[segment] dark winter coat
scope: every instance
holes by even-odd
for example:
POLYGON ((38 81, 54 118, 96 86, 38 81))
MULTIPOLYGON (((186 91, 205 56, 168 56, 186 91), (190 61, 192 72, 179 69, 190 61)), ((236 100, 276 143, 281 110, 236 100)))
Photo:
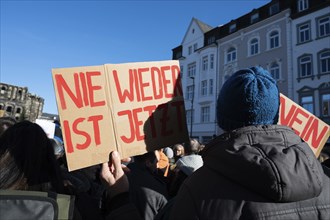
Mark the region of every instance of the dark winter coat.
POLYGON ((307 144, 288 127, 276 125, 268 126, 248 126, 219 136, 205 147, 203 156, 204 166, 191 175, 183 184, 175 200, 171 213, 171 219, 205 219, 209 220, 214 219, 300 219, 330 219, 330 192, 329 169, 322 167, 307 144))
POLYGON ((137 163, 132 163, 128 165, 130 171, 128 175, 128 179, 130 184, 130 198, 132 202, 136 207, 139 211, 142 218, 146 220, 152 220, 161 209, 166 206, 168 196, 166 184, 158 177, 154 175, 142 165, 137 163))

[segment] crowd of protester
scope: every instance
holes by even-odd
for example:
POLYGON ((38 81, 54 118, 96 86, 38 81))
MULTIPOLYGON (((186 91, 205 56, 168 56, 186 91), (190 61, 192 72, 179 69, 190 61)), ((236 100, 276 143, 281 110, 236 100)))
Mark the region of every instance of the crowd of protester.
POLYGON ((218 126, 225 132, 207 143, 202 143, 192 137, 188 143, 179 143, 129 158, 122 159, 117 151, 110 153, 110 162, 69 172, 66 161, 59 123, 55 121, 58 129, 54 139, 49 139, 38 124, 27 121, 17 121, 10 117, 0 117, 0 190, 10 190, 48 191, 75 196, 73 219, 227 219, 330 219, 330 176, 328 147, 324 148, 318 161, 309 146, 304 142, 288 127, 277 125, 279 104, 279 93, 275 82, 266 71, 258 67, 238 71, 226 81, 219 95, 217 108, 218 126))

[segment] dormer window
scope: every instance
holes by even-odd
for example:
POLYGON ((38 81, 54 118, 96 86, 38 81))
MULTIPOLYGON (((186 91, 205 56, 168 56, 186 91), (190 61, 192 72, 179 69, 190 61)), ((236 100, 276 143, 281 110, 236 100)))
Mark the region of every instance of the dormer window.
POLYGON ((251 24, 257 22, 259 19, 259 13, 254 13, 256 14, 251 15, 251 24))
POLYGON ((269 15, 271 15, 275 14, 279 12, 279 3, 278 2, 270 6, 269 11, 269 15))
POLYGON ((304 11, 304 10, 308 9, 309 6, 308 1, 309 0, 298 0, 297 5, 298 3, 298 12, 304 11))
POLYGON ((229 33, 231 33, 235 31, 236 31, 236 24, 231 24, 229 28, 229 33))

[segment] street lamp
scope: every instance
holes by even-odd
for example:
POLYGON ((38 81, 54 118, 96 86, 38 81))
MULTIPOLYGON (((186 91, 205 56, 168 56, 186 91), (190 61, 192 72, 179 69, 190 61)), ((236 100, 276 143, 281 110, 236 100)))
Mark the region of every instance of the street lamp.
POLYGON ((190 122, 190 137, 192 137, 193 121, 193 110, 194 98, 195 82, 195 77, 192 76, 190 77, 193 81, 193 86, 192 95, 191 104, 191 108, 190 115, 191 113, 190 117, 191 115, 190 122))

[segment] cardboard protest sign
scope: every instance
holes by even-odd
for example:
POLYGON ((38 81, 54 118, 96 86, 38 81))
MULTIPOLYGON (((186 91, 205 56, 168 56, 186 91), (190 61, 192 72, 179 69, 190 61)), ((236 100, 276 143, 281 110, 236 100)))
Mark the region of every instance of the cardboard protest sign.
POLYGON ((186 125, 184 103, 180 78, 180 70, 178 61, 165 61, 118 64, 108 64, 97 66, 52 69, 52 73, 56 96, 63 134, 65 147, 69 170, 74 170, 108 161, 109 152, 117 149, 123 158, 133 156, 188 140, 188 134, 186 125))
POLYGON ((291 100, 287 97, 280 93, 280 105, 279 120, 279 124, 284 125, 293 128, 296 133, 305 141, 309 144, 315 155, 318 157, 323 147, 328 139, 330 135, 330 126, 291 100))

